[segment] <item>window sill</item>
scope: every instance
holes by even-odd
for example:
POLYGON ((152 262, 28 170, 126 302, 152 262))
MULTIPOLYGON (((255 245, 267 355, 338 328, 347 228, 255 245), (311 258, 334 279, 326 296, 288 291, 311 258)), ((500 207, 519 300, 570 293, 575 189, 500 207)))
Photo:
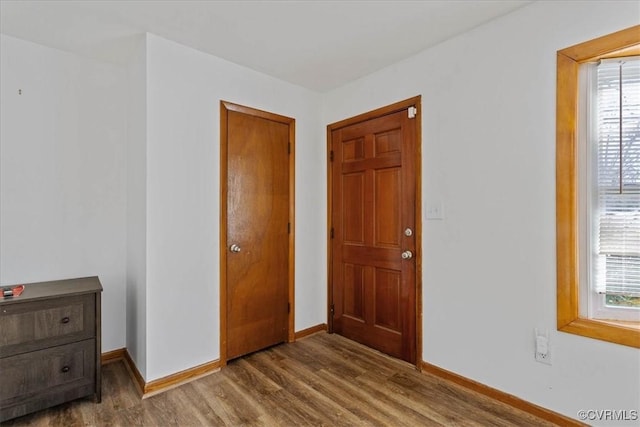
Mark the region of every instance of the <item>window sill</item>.
POLYGON ((620 327, 632 329, 640 331, 640 322, 629 321, 615 320, 599 320, 597 321, 603 322, 610 325, 620 327))
POLYGON ((558 325, 558 330, 564 332, 615 343, 632 347, 640 348, 640 323, 636 322, 612 321, 595 320, 580 318, 576 319, 564 325, 558 325))

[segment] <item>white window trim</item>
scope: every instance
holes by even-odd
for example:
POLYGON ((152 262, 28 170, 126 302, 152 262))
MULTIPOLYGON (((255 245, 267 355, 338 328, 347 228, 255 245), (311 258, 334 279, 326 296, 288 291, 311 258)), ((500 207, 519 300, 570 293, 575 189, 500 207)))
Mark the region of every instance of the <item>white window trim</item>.
POLYGON ((640 309, 632 307, 614 307, 606 305, 606 295, 598 292, 593 284, 595 273, 594 260, 599 257, 594 251, 595 246, 593 240, 597 233, 597 227, 593 220, 597 216, 594 210, 597 206, 597 189, 594 183, 595 177, 592 171, 597 169, 597 144, 593 144, 591 140, 592 136, 597 134, 597 107, 594 98, 595 93, 594 89, 597 69, 597 63, 584 63, 579 67, 578 86, 578 203, 579 248, 584 249, 579 251, 579 275, 580 279, 579 300, 579 313, 581 317, 597 320, 630 321, 640 322, 640 309))

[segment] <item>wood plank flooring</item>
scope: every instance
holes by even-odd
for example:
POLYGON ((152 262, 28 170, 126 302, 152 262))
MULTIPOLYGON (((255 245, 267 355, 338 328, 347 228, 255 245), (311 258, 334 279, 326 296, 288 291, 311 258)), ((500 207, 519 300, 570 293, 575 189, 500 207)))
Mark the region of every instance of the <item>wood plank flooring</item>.
POLYGON ((103 402, 97 405, 90 399, 80 400, 6 422, 3 426, 289 426, 545 426, 553 424, 433 376, 419 373, 412 365, 386 356, 337 335, 319 333, 290 344, 284 344, 232 361, 221 371, 141 401, 122 361, 103 366, 103 402))

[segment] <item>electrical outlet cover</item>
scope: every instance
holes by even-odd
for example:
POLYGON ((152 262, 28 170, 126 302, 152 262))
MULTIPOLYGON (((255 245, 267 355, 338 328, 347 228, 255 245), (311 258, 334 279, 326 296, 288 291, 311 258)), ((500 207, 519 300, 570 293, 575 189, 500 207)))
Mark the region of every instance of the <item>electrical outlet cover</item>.
POLYGON ((537 328, 535 331, 535 360, 541 363, 551 365, 551 352, 549 344, 548 332, 545 334, 539 333, 537 328))
POLYGON ((551 358, 551 354, 548 350, 546 354, 535 352, 535 357, 536 361, 549 365, 552 365, 551 358))

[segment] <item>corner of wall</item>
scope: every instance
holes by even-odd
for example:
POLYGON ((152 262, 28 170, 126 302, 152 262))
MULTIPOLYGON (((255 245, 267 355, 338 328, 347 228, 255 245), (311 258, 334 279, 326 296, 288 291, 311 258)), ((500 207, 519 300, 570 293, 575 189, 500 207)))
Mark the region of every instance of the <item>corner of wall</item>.
POLYGON ((127 239, 126 252, 127 289, 126 306, 127 320, 126 324, 127 338, 127 348, 132 359, 142 376, 146 377, 146 351, 147 251, 146 243, 147 151, 147 93, 146 34, 131 39, 132 46, 127 63, 127 78, 128 88, 127 111, 127 166, 126 181, 127 191, 126 204, 127 239))

